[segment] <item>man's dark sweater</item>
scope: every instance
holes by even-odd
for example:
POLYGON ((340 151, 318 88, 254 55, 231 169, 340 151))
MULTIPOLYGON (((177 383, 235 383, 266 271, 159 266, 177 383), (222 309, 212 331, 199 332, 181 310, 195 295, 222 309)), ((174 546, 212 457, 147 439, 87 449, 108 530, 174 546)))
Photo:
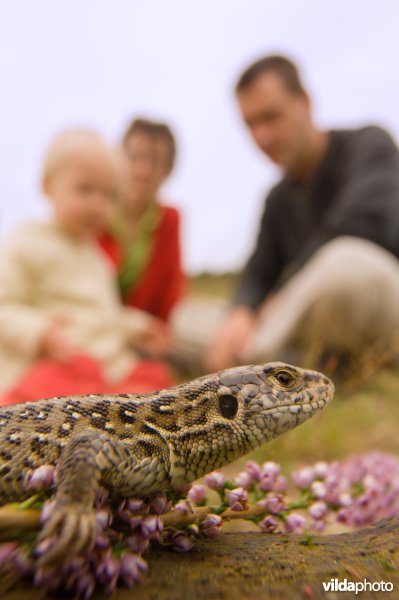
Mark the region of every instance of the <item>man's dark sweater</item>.
POLYGON ((373 241, 399 257, 399 151, 390 136, 382 128, 371 126, 356 130, 331 131, 327 152, 315 175, 305 183, 298 183, 287 175, 272 189, 267 198, 256 247, 245 268, 234 299, 234 305, 243 305, 256 309, 273 289, 299 270, 314 252, 329 240, 339 236, 358 236, 373 241))

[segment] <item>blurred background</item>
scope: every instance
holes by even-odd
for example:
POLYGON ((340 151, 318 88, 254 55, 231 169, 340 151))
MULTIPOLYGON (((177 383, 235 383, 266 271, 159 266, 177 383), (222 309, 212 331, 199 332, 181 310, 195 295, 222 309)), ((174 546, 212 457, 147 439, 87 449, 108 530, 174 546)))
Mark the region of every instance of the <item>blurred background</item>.
MULTIPOLYGON (((395 0, 360 0, 327 2, 323 0, 227 0, 192 2, 181 0, 114 1, 92 0, 55 3, 48 0, 0 2, 0 67, 1 97, 0 134, 1 238, 25 217, 44 215, 48 209, 39 189, 41 159, 53 133, 71 126, 93 126, 112 143, 117 143, 131 118, 138 116, 167 121, 176 133, 179 146, 177 166, 164 189, 164 199, 181 209, 183 220, 183 257, 189 274, 214 273, 219 277, 195 279, 194 290, 227 294, 232 284, 231 277, 219 275, 239 271, 250 251, 267 190, 280 177, 276 169, 256 149, 239 116, 232 89, 239 74, 250 62, 267 53, 285 53, 298 63, 314 102, 316 123, 329 128, 355 127, 368 123, 382 124, 399 141, 398 19, 399 5, 395 0)), ((399 382, 395 372, 384 372, 358 387, 340 393, 340 399, 317 422, 307 425, 267 447, 267 456, 291 463, 329 460, 372 447, 399 453, 397 430, 399 382)))
POLYGON ((278 179, 278 173, 256 149, 238 115, 232 90, 241 70, 260 55, 275 52, 289 55, 300 65, 306 85, 313 97, 316 122, 325 127, 352 127, 371 122, 382 124, 399 140, 397 23, 399 16, 399 6, 395 0, 343 2, 279 0, 227 0, 192 2, 181 0, 114 1, 92 0, 57 3, 40 0, 30 3, 19 0, 12 2, 1 1, 0 36, 2 47, 0 57, 1 97, 0 135, 1 237, 24 217, 43 215, 47 209, 38 186, 41 158, 51 136, 62 128, 82 125, 97 128, 112 144, 117 142, 129 120, 137 114, 169 122, 177 134, 179 146, 177 167, 164 190, 164 197, 183 211, 183 255, 189 273, 238 271, 250 250, 266 190, 278 179))

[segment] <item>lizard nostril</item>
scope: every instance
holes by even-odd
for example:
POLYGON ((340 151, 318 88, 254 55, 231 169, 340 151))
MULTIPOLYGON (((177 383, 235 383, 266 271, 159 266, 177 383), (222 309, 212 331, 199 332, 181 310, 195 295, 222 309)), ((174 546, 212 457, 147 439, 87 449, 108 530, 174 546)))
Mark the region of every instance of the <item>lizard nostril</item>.
POLYGON ((328 377, 324 376, 322 377, 322 381, 325 385, 330 386, 332 382, 331 381, 328 377))

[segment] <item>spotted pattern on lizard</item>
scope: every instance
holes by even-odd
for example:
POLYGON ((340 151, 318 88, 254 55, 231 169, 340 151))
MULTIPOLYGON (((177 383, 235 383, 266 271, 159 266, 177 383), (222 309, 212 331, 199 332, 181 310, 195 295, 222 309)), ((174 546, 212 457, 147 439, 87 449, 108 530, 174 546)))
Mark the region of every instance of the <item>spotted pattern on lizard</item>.
POLYGON ((332 399, 334 388, 332 382, 322 374, 280 363, 271 363, 263 365, 238 367, 218 372, 172 388, 145 394, 91 395, 54 398, 0 408, 0 504, 23 499, 30 494, 24 485, 27 472, 44 464, 57 465, 56 505, 52 515, 42 529, 41 539, 57 535, 57 541, 41 559, 42 563, 58 561, 67 548, 70 555, 90 546, 95 534, 94 498, 99 485, 105 485, 114 496, 147 495, 163 490, 180 488, 209 472, 225 465, 301 423, 323 408, 332 399))

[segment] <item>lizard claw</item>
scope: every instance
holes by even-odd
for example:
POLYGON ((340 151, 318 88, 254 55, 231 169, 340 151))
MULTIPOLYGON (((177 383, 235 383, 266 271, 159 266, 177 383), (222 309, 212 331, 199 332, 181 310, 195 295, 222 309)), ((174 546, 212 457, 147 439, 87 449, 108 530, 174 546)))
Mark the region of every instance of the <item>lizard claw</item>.
POLYGON ((49 517, 45 522, 42 530, 38 538, 38 544, 36 547, 37 562, 38 566, 55 564, 61 561, 66 554, 70 557, 78 554, 83 551, 90 549, 94 544, 96 535, 97 527, 94 511, 76 504, 67 504, 59 506, 55 506, 49 517))

